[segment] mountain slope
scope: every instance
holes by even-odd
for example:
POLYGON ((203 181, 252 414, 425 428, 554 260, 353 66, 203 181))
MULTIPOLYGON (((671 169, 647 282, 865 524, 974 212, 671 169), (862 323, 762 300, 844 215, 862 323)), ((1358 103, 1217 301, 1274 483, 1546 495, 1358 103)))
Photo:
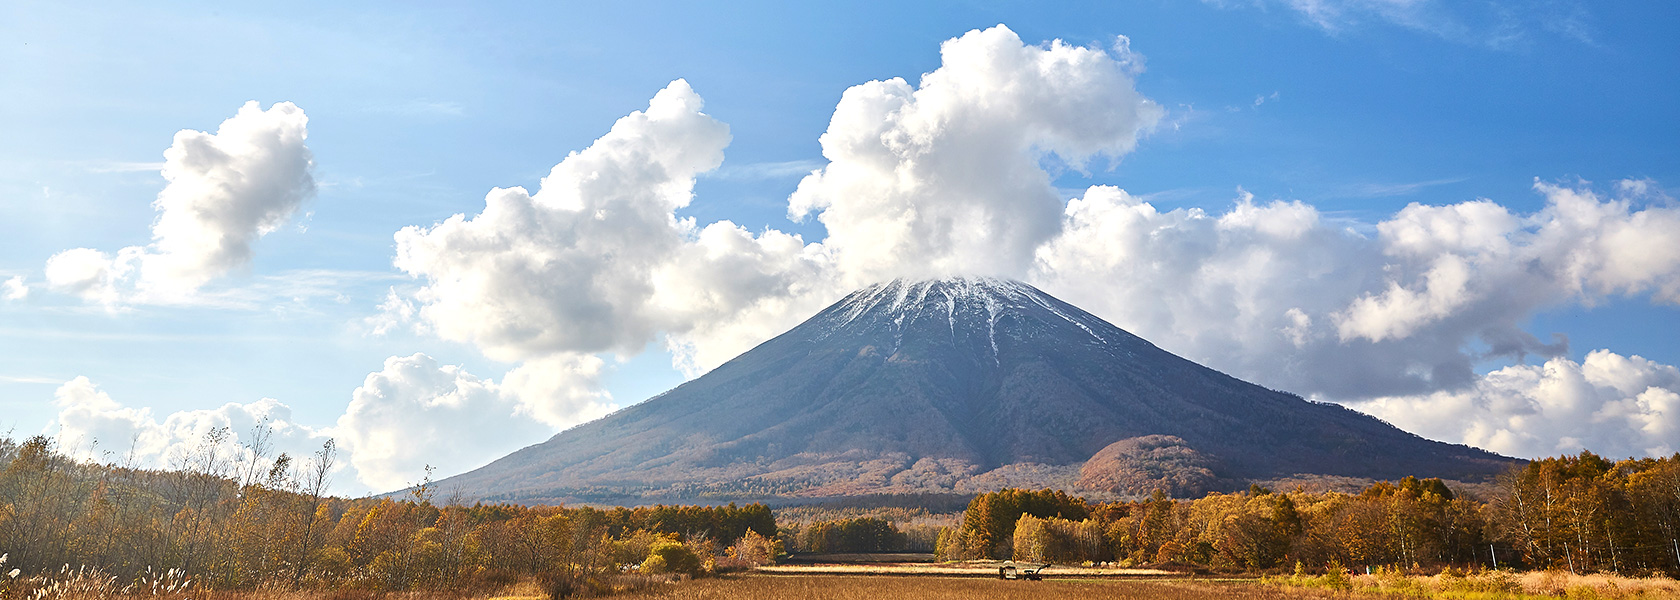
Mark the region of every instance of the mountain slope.
MULTIPOLYGON (((1174 436, 1225 482, 1307 474, 1384 478, 1417 475, 1476 480, 1503 471, 1511 460, 1467 447, 1428 441, 1351 410, 1255 386, 1185 360, 1021 282, 985 278, 883 283, 857 291, 800 325, 691 382, 442 483, 487 499, 528 501, 747 496, 765 494, 826 495, 891 492, 968 492, 1010 485, 1077 487, 1082 464, 1114 443, 1142 436, 1174 436)), ((1116 476, 1096 479, 1128 482, 1136 477, 1116 476)))

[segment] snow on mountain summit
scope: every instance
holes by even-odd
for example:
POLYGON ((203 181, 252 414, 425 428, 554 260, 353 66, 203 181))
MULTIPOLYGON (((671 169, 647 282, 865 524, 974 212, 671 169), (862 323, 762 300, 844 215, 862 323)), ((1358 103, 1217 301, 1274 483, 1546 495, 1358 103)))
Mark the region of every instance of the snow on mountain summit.
POLYGON ((891 332, 900 336, 907 329, 932 321, 944 326, 952 336, 957 336, 959 329, 983 330, 994 357, 998 351, 998 327, 1001 320, 1018 320, 1038 325, 1021 329, 1023 334, 1055 336, 1064 333, 1056 331, 1072 326, 1096 343, 1105 344, 1115 338, 1136 338, 1021 281, 983 276, 970 276, 918 280, 898 279, 869 286, 856 291, 812 319, 822 339, 848 331, 891 332))

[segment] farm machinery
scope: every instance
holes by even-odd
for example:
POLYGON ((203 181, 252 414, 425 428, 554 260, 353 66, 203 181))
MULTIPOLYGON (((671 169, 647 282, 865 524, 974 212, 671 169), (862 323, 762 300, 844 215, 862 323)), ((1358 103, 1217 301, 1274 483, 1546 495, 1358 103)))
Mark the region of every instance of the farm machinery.
POLYGON ((999 567, 999 578, 1005 580, 1026 580, 1037 581, 1042 580, 1044 570, 1052 565, 1047 563, 1042 565, 1032 566, 1018 567, 1014 565, 1007 565, 999 567))

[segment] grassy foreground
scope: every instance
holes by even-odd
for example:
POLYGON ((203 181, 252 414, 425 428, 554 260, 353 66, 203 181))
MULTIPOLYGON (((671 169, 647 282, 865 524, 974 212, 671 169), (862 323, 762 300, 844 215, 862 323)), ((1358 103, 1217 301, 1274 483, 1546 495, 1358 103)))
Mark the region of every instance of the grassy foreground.
POLYGON ((1394 570, 1382 570, 1372 575, 1334 574, 1265 578, 1267 585, 1306 590, 1338 590, 1349 592, 1354 596, 1478 600, 1522 600, 1560 598, 1591 600, 1666 598, 1680 598, 1680 582, 1664 577, 1632 577, 1609 574, 1573 574, 1558 570, 1523 572, 1487 571, 1468 573, 1448 571, 1433 575, 1407 575, 1394 570))
POLYGON ((616 598, 657 600, 718 600, 753 599, 779 600, 968 599, 974 598, 1036 600, 1152 599, 1173 600, 1232 599, 1244 600, 1295 599, 1402 598, 1468 600, 1537 600, 1564 598, 1584 600, 1639 599, 1680 599, 1680 584, 1665 578, 1632 578, 1609 575, 1575 575, 1557 571, 1524 573, 1490 573, 1464 577, 1353 576, 1334 586, 1314 585, 1298 579, 1290 584, 1276 579, 1263 583, 1254 581, 1049 579, 1039 582, 968 578, 823 575, 768 575, 763 573, 691 581, 630 593, 616 598))
POLYGON ((980 598, 1007 600, 1091 600, 1101 598, 1127 598, 1173 600, 1332 598, 1347 594, 1326 590, 1264 586, 1253 584, 1223 584, 1182 581, 1108 581, 1086 580, 1009 581, 982 579, 923 577, 812 576, 747 575, 743 576, 698 580, 615 597, 621 599, 701 600, 765 599, 788 600, 892 600, 896 599, 965 600, 980 598))
MULTIPOLYGON (((1609 575, 1575 575, 1553 571, 1524 573, 1493 572, 1462 576, 1421 576, 1390 573, 1382 575, 1285 577, 1234 580, 1053 578, 1042 581, 1004 581, 996 579, 880 573, 875 575, 744 573, 697 579, 626 576, 610 598, 629 600, 852 600, 943 599, 1062 600, 1132 599, 1190 600, 1234 599, 1242 600, 1331 599, 1549 600, 1559 598, 1589 600, 1680 598, 1680 583, 1664 578, 1632 578, 1609 575)), ((345 589, 294 592, 274 589, 243 591, 215 591, 196 589, 131 590, 112 587, 99 579, 77 577, 22 595, 0 587, 0 598, 11 600, 551 600, 534 581, 523 581, 489 594, 432 591, 378 592, 345 589)))

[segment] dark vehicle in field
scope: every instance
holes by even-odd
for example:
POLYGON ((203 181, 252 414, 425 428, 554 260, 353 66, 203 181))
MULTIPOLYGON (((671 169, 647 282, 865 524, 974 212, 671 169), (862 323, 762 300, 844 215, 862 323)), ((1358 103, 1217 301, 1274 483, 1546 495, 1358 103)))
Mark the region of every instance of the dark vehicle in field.
POLYGON ((1042 571, 1052 565, 1047 563, 1033 567, 1025 567, 1019 568, 1014 565, 1007 565, 999 568, 999 578, 1006 580, 1018 580, 1022 579, 1035 581, 1042 580, 1042 571))

